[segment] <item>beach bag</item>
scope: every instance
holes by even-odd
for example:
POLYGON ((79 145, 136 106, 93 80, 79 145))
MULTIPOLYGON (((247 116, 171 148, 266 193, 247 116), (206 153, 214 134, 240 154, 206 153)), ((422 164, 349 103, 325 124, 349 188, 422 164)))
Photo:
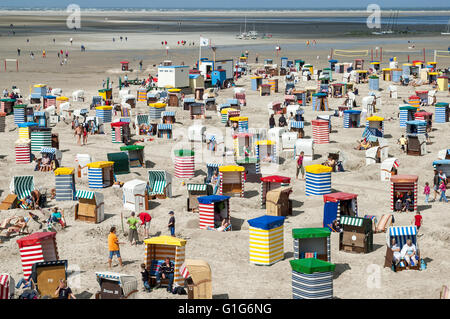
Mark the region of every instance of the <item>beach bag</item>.
POLYGON ((426 267, 426 263, 422 258, 420 268, 421 272, 422 270, 426 270, 427 266, 426 267))
POLYGON ((184 288, 182 287, 175 287, 172 292, 174 294, 182 295, 186 295, 187 294, 184 288))

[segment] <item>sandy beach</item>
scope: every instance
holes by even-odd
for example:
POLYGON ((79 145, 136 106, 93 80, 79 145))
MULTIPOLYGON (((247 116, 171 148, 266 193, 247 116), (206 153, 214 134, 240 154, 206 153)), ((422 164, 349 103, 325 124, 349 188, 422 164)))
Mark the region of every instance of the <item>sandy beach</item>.
MULTIPOLYGON (((0 18, 0 59, 19 58, 19 73, 10 64, 6 73, 0 64, 0 89, 18 87, 26 99, 33 84, 44 83, 53 88, 62 88, 63 95, 71 97, 73 91, 80 89, 86 91, 86 102, 71 102, 75 109, 87 107, 108 76, 113 83, 113 97, 118 102, 118 77, 124 77, 119 61, 130 60, 129 80, 157 74, 157 65, 164 60, 193 66, 199 58, 199 31, 217 47, 216 59, 237 58, 248 48, 251 70, 261 67, 265 58, 272 58, 277 64, 284 55, 290 60, 302 59, 320 69, 327 67, 331 49, 367 50, 367 56, 362 57, 368 64, 377 47, 383 47, 382 67, 388 67, 389 58, 397 57, 399 64, 423 58, 422 48, 426 48, 426 61, 432 61, 433 50, 447 50, 448 36, 438 35, 443 26, 423 27, 431 32, 413 35, 340 37, 327 35, 319 29, 320 37, 284 32, 281 28, 274 31, 272 39, 242 40, 234 38, 240 27, 224 28, 187 25, 178 33, 172 12, 160 13, 161 20, 168 18, 167 26, 158 20, 159 31, 151 19, 137 23, 145 16, 140 12, 128 13, 106 12, 102 15, 86 12, 85 30, 72 31, 65 27, 65 15, 50 14, 44 18, 32 12, 8 12, 0 18), (69 49, 68 64, 61 65, 56 52, 69 49), (196 46, 176 45, 179 40, 194 41, 196 46), (10 23, 15 23, 16 35, 7 34, 10 23), (316 45, 305 46, 305 41, 318 38, 316 45), (144 70, 140 71, 137 63, 143 59, 144 70), (168 41, 168 55, 161 41, 168 41), (282 49, 278 56, 274 49, 278 44, 282 49), (416 48, 408 49, 409 41, 413 41, 416 48), (80 45, 86 45, 86 52, 80 52, 80 45), (44 48, 47 55, 45 59, 40 56, 44 48), (255 54, 259 54, 259 64, 255 63, 255 54), (119 41, 120 36, 127 37, 127 41, 119 41), (21 56, 17 57, 17 48, 21 48, 21 56), (32 50, 36 58, 29 58, 32 50)), ((198 214, 186 211, 187 192, 182 179, 173 178, 173 199, 151 200, 151 236, 167 235, 168 212, 174 209, 176 218, 176 237, 187 239, 186 258, 206 260, 211 266, 214 298, 292 298, 290 261, 293 257, 292 228, 322 227, 323 196, 305 196, 305 181, 295 179, 295 162, 291 152, 282 153, 277 175, 292 177, 293 216, 287 218, 284 225, 284 260, 269 267, 252 265, 249 261, 248 243, 249 239, 247 220, 266 214, 259 206, 259 183, 245 183, 245 198, 231 197, 232 232, 221 233, 199 229, 198 214)), ((440 149, 450 148, 450 123, 434 124, 427 155, 407 157, 396 143, 406 129, 399 127, 398 106, 414 94, 415 87, 398 85, 398 99, 389 98, 388 86, 392 83, 380 80, 381 105, 376 115, 385 117, 385 132, 389 147, 389 156, 397 158, 400 164, 399 173, 419 175, 418 206, 424 220, 419 239, 422 257, 428 262, 426 271, 404 271, 397 273, 383 267, 386 247, 386 233, 374 234, 374 251, 367 254, 355 254, 339 251, 339 234, 331 234, 331 260, 336 266, 334 277, 334 296, 338 298, 387 299, 438 298, 442 285, 449 285, 450 261, 445 257, 450 239, 449 203, 424 203, 423 187, 426 181, 432 184, 433 164, 440 149), (371 264, 379 267, 379 286, 374 288, 369 284, 371 264)), ((48 207, 63 207, 69 227, 58 232, 56 237, 60 259, 68 259, 72 291, 80 298, 91 298, 99 290, 94 272, 107 270, 107 234, 112 225, 117 226, 120 240, 126 241, 121 228, 121 212, 127 217, 130 213, 122 209, 122 190, 110 187, 100 190, 105 196, 105 221, 97 225, 74 220, 74 202, 48 202, 48 207)), ((343 118, 333 117, 329 144, 316 145, 314 165, 322 163, 330 152, 339 150, 346 155, 345 172, 332 173, 332 190, 358 194, 359 216, 374 215, 379 218, 390 211, 390 183, 380 181, 380 164, 365 166, 365 152, 353 150, 365 127, 343 130, 343 118)), ((8 196, 11 178, 16 175, 34 175, 36 188, 49 190, 55 186, 53 172, 34 172, 34 164, 19 165, 15 163, 14 142, 19 138, 13 115, 6 118, 6 131, 0 134, 0 200, 8 196)), ((60 121, 51 131, 59 134, 60 149, 63 153, 62 166, 74 167, 76 153, 89 153, 95 161, 107 160, 106 153, 119 151, 118 145, 111 143, 110 125, 105 125, 106 134, 89 136, 87 146, 78 146, 69 125, 60 121)), ((155 138, 145 144, 145 158, 151 162, 153 169, 165 169, 173 175, 174 167, 171 157, 174 147, 187 143, 187 128, 193 124, 188 111, 169 107, 169 111, 176 111, 173 140, 155 138)), ((237 80, 236 85, 245 88, 248 106, 242 107, 241 115, 249 116, 249 127, 268 128, 268 102, 284 100, 285 76, 278 77, 280 92, 265 97, 251 90, 250 74, 237 80)), ((23 276, 16 236, 0 244, 0 272, 10 273, 17 281, 23 276)), ((139 267, 144 260, 144 245, 133 246, 127 244, 120 247, 125 266, 122 270, 114 260, 112 271, 135 275, 140 281, 139 267)), ((312 111, 311 105, 304 107, 306 124, 321 114, 332 114, 345 99, 329 98, 330 112, 312 111)), ((226 131, 215 111, 208 111, 204 122, 208 129, 218 129, 225 135, 226 131)), ((136 179, 147 180, 147 168, 132 168, 130 174, 117 176, 123 182, 136 179)), ((148 294, 139 291, 139 298, 185 298, 160 289, 148 294)), ((395 213, 395 226, 410 226, 414 213, 395 213)), ((201 181, 206 173, 206 163, 198 159, 194 181, 201 181)), ((360 111, 362 98, 369 94, 368 84, 359 84, 356 102, 360 111)), ((219 105, 233 96, 233 89, 223 89, 216 100, 219 105)), ((1 211, 1 219, 16 215, 26 216, 24 209, 1 211)), ((450 102, 449 92, 436 92, 437 102, 450 102)), ((149 112, 145 102, 138 102, 133 114, 149 112)), ((335 24, 343 33, 362 29, 358 24, 352 27, 335 24)), ((449 58, 438 58, 437 68, 448 68, 449 58)), ((316 81, 300 81, 295 88, 317 85, 316 81)), ((76 180, 76 189, 88 189, 87 181, 76 180)), ((202 57, 212 57, 212 49, 202 48, 202 57)), ((335 56, 341 62, 354 62, 352 57, 335 56)), ((312 138, 312 126, 305 125, 305 135, 312 138)), ((266 16, 271 13, 249 12, 254 16, 266 16)), ((334 81, 342 81, 342 74, 333 74, 334 81)), ((434 106, 424 106, 425 110, 434 113, 434 106)), ((205 16, 221 15, 221 12, 208 12, 205 16)), ((422 85, 419 89, 432 90, 431 85, 422 85)), ((243 12, 235 12, 232 17, 243 17, 243 12)), ((183 13, 186 18, 200 13, 183 13)), ((31 230, 38 231, 37 224, 31 224, 31 230)), ((137 86, 129 86, 135 96, 137 86)), ((297 15, 316 14, 305 12, 297 15)))

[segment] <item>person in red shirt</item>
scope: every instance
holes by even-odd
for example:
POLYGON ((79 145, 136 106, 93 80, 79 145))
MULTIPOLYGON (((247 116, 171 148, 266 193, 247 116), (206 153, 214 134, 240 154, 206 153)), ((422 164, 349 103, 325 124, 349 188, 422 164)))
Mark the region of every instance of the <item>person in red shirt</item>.
POLYGON ((414 217, 414 221, 413 219, 414 224, 417 228, 417 230, 419 230, 422 224, 422 217, 420 213, 421 212, 417 212, 415 216, 414 217))
POLYGON ((138 218, 139 217, 141 221, 141 225, 139 225, 139 229, 142 225, 144 228, 144 238, 148 238, 149 236, 150 223, 152 218, 149 213, 146 212, 142 212, 138 214, 138 218))

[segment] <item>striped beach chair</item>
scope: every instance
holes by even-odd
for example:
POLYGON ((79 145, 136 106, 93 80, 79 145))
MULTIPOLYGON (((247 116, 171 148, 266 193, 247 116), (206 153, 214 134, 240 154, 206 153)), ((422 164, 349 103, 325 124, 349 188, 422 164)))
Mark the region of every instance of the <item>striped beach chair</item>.
POLYGON ((34 176, 14 176, 11 181, 10 188, 11 192, 12 192, 17 195, 19 199, 22 199, 26 197, 26 196, 30 196, 32 191, 35 189, 34 180, 34 176))
POLYGON ((148 185, 148 191, 149 195, 157 195, 167 197, 172 197, 172 179, 170 174, 165 171, 161 170, 149 170, 148 173, 149 184, 148 185))
MULTIPOLYGON (((396 239, 395 240, 400 249, 405 245, 409 238, 416 247, 417 252, 418 260, 414 262, 414 265, 409 268, 419 270, 420 268, 420 251, 417 240, 417 226, 391 226, 386 233, 387 249, 385 259, 385 263, 384 267, 391 267, 392 263, 392 252, 390 248, 392 239, 396 239)), ((402 270, 406 268, 404 261, 400 261, 400 262, 396 269, 398 271, 402 270)))

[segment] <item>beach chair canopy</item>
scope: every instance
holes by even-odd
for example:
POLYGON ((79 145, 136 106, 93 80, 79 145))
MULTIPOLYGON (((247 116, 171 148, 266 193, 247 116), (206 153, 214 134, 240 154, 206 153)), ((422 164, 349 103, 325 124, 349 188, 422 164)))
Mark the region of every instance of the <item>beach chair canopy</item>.
POLYGON ((277 216, 266 215, 251 219, 247 221, 250 226, 256 228, 267 230, 273 229, 281 226, 284 224, 285 218, 284 216, 277 216))
POLYGON ((170 236, 157 236, 159 237, 154 237, 147 239, 143 240, 146 245, 154 244, 159 245, 180 246, 185 246, 187 242, 186 240, 170 236))
POLYGON ((198 294, 198 298, 205 299, 211 299, 212 297, 211 269, 209 264, 205 261, 199 260, 186 259, 184 263, 180 266, 180 272, 185 279, 190 278, 192 279, 194 285, 197 286, 201 285, 203 289, 199 289, 198 294))
POLYGON ((331 233, 331 231, 327 228, 298 228, 292 230, 292 237, 295 239, 319 238, 323 238, 330 237, 331 233))
POLYGON ((103 279, 104 280, 116 281, 122 289, 123 291, 123 295, 126 296, 133 291, 138 289, 138 281, 136 277, 135 276, 117 273, 111 272, 96 272, 96 277, 99 284, 100 286, 103 279))
POLYGON ((12 179, 10 187, 11 192, 12 192, 17 195, 19 199, 22 199, 26 197, 26 196, 30 196, 32 191, 35 189, 34 180, 34 176, 14 176, 12 179))
POLYGON ((230 199, 230 196, 218 195, 210 195, 208 196, 202 196, 197 198, 198 202, 202 204, 210 204, 219 202, 224 201, 230 199))
POLYGON ((418 176, 416 175, 394 175, 396 176, 392 176, 390 180, 394 183, 414 183, 418 181, 418 176))
POLYGON ((149 193, 153 195, 160 194, 164 194, 164 190, 167 185, 166 176, 166 172, 164 171, 152 170, 154 171, 148 171, 149 177, 149 183, 148 188, 149 186, 149 193))
POLYGON ((20 248, 37 245, 42 241, 46 240, 47 239, 55 239, 56 235, 56 232, 36 232, 32 234, 21 238, 17 240, 17 241, 19 248, 20 248))
POLYGON ((410 239, 414 245, 418 246, 417 241, 417 227, 415 226, 391 226, 386 233, 386 238, 388 247, 392 246, 391 245, 391 240, 393 237, 400 248, 401 250, 404 245, 405 245, 407 240, 410 239))
POLYGON ((289 184, 291 180, 291 178, 290 177, 286 177, 277 175, 274 175, 270 176, 262 177, 260 178, 261 182, 265 182, 280 183, 289 184))
POLYGON ((358 195, 356 194, 340 192, 336 192, 338 193, 334 193, 323 195, 324 202, 335 202, 343 200, 349 200, 357 198, 358 195))
POLYGON ((108 153, 107 155, 108 161, 114 162, 114 173, 119 175, 123 174, 127 174, 130 172, 129 157, 127 153, 125 152, 118 152, 116 153, 108 153))

